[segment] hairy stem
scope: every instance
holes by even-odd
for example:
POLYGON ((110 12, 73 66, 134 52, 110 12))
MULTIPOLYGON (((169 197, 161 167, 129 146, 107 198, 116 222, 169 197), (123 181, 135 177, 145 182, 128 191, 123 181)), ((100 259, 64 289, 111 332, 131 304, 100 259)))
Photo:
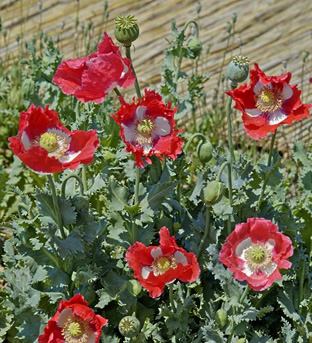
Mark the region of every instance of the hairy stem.
POLYGON ((197 259, 200 260, 203 248, 209 235, 210 229, 210 216, 211 218, 210 212, 210 208, 208 205, 206 208, 206 212, 205 229, 204 234, 200 242, 200 243, 197 254, 197 259))
POLYGON ((131 62, 131 68, 133 73, 135 77, 135 87, 136 93, 138 98, 142 98, 141 93, 138 81, 134 67, 132 62, 131 55, 131 46, 125 46, 126 51, 126 55, 127 57, 131 62))

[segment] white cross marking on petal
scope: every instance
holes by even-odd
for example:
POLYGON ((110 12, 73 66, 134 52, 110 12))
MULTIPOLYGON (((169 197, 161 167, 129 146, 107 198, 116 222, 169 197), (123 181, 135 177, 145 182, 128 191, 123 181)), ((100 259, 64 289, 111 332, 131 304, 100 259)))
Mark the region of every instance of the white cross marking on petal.
POLYGON ((187 261, 188 262, 186 257, 182 252, 178 251, 177 250, 174 254, 174 257, 176 261, 176 263, 181 263, 183 265, 187 265, 187 261))
POLYGON ((147 279, 149 275, 152 270, 150 267, 144 266, 141 271, 141 274, 143 279, 147 279))
POLYGON ((163 136, 169 135, 171 131, 171 127, 168 120, 166 118, 162 117, 158 117, 154 120, 154 124, 155 126, 152 132, 152 135, 163 136))
POLYGON ((293 91, 288 85, 284 85, 283 88, 282 95, 282 99, 283 101, 286 100, 290 99, 292 96, 293 95, 293 91))
POLYGON ((153 249, 151 250, 151 254, 154 259, 158 258, 158 257, 163 255, 162 249, 159 247, 155 249, 153 249))
POLYGON ((254 109, 245 109, 245 112, 251 117, 256 117, 262 114, 262 111, 257 108, 252 108, 254 109))
POLYGON ((29 150, 31 146, 31 142, 25 131, 23 131, 21 139, 21 141, 26 151, 28 151, 29 150))
POLYGON ((147 107, 145 106, 138 106, 137 110, 136 108, 135 116, 135 120, 139 120, 140 121, 144 119, 144 117, 147 107))
POLYGON ((122 125, 123 129, 124 127, 124 131, 125 141, 128 142, 135 142, 137 137, 137 132, 136 127, 135 125, 127 126, 123 124, 122 125))
POLYGON ((64 325, 67 320, 71 315, 72 313, 72 309, 64 309, 60 314, 58 319, 57 324, 59 327, 63 328, 64 325))
POLYGON ((272 88, 272 84, 268 83, 269 84, 264 84, 259 81, 258 81, 256 85, 255 85, 253 90, 256 95, 259 95, 259 91, 265 86, 265 87, 272 88))
POLYGON ((275 270, 277 268, 277 264, 276 263, 272 261, 271 263, 270 263, 266 266, 260 269, 265 275, 266 273, 266 276, 270 276, 275 270))
POLYGON ((245 261, 244 254, 245 254, 245 250, 249 248, 252 244, 252 239, 249 237, 239 243, 236 248, 235 252, 237 256, 245 261))
POLYGON ((283 121, 283 120, 287 118, 287 115, 280 109, 278 110, 274 111, 276 112, 268 113, 269 126, 270 125, 274 125, 278 124, 283 121))

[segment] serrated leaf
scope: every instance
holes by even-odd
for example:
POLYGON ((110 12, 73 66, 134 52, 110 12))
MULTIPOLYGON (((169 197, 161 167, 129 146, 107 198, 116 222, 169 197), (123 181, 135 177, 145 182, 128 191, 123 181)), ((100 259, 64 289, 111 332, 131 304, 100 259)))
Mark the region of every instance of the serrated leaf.
POLYGON ((75 223, 76 219, 77 213, 74 206, 72 206, 72 204, 70 200, 63 199, 59 198, 58 201, 62 219, 64 225, 69 225, 75 223))
POLYGON ((51 243, 53 243, 57 245, 59 253, 62 258, 64 258, 67 256, 84 252, 82 238, 77 231, 71 231, 69 235, 63 240, 56 237, 55 236, 51 238, 51 243))
POLYGON ((191 201, 197 206, 201 199, 200 198, 201 192, 203 188, 204 184, 203 183, 203 173, 199 172, 198 171, 196 184, 191 195, 189 199, 191 201))
POLYGON ((109 182, 109 189, 111 193, 111 209, 115 211, 119 211, 123 210, 126 205, 127 207, 127 201, 126 197, 128 192, 126 188, 117 184, 117 181, 114 179, 110 179, 109 182))

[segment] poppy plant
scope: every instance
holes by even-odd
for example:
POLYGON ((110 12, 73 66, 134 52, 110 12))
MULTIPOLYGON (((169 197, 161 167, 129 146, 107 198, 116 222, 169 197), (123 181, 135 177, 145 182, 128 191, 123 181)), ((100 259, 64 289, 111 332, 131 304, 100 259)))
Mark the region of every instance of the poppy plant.
POLYGON ((147 163, 151 164, 150 156, 156 156, 162 159, 162 155, 174 159, 182 152, 181 148, 183 141, 177 134, 181 131, 175 129, 174 115, 177 108, 172 109, 170 105, 168 106, 162 101, 162 97, 154 91, 145 90, 145 95, 140 99, 129 104, 121 98, 122 104, 119 110, 112 116, 120 127, 120 135, 126 145, 126 151, 134 153, 135 159, 135 165, 144 168, 144 163, 142 157, 144 156, 147 163))
POLYGON ((299 121, 309 116, 309 109, 312 105, 308 104, 302 104, 300 98, 301 91, 297 89, 297 85, 290 85, 291 73, 287 73, 280 76, 267 76, 264 72, 260 70, 259 66, 255 62, 255 68, 250 71, 250 85, 245 84, 236 89, 227 92, 235 101, 235 108, 243 112, 243 116, 244 126, 248 135, 257 140, 266 137, 269 132, 274 133, 279 125, 286 124, 291 125, 293 121, 299 121))
POLYGON ((31 105, 26 112, 21 112, 19 124, 18 137, 9 137, 10 147, 15 155, 19 158, 32 170, 38 173, 53 173, 60 172, 66 169, 76 169, 80 163, 87 164, 92 162, 95 151, 99 145, 99 141, 97 137, 96 130, 86 131, 78 130, 71 132, 59 122, 58 113, 47 107, 45 109, 31 105))
POLYGON ((199 277, 200 269, 195 254, 188 252, 182 248, 177 246, 175 238, 170 236, 168 228, 162 227, 159 232, 160 238, 160 245, 146 247, 142 242, 136 242, 127 250, 126 257, 130 267, 134 270, 134 276, 144 288, 148 291, 150 296, 153 298, 159 297, 162 293, 166 284, 173 282, 176 279, 186 282, 193 282, 199 277))
POLYGON ((58 309, 54 316, 49 320, 47 325, 44 329, 44 333, 38 337, 38 343, 99 343, 101 332, 102 327, 108 323, 108 320, 99 315, 96 315, 93 310, 89 308, 87 303, 82 295, 76 294, 68 301, 61 301, 58 309))
POLYGON ((246 223, 237 224, 234 231, 227 237, 227 241, 223 245, 219 255, 219 260, 233 272, 236 279, 240 281, 246 280, 252 289, 256 291, 262 291, 268 288, 278 279, 282 279, 279 269, 288 269, 293 264, 286 259, 293 255, 293 247, 290 238, 282 233, 278 232, 278 227, 269 220, 261 218, 249 218, 246 223))
POLYGON ((114 89, 117 85, 124 88, 131 86, 135 82, 135 77, 131 69, 131 61, 126 58, 122 58, 119 47, 115 45, 105 31, 103 41, 98 45, 97 52, 85 57, 63 61, 58 67, 52 81, 59 86, 64 94, 75 96, 79 100, 85 103, 90 102, 101 103, 107 94, 114 89))

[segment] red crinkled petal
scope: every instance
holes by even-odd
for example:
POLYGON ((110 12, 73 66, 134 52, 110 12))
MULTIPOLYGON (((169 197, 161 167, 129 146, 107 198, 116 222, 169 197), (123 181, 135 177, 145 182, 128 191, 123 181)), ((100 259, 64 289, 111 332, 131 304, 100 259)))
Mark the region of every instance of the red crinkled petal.
POLYGON ((125 88, 129 87, 133 85, 135 81, 135 76, 133 73, 131 66, 131 62, 129 59, 125 58, 122 59, 122 60, 127 69, 127 70, 124 74, 120 79, 118 83, 119 86, 123 88, 125 88))
POLYGON ((124 66, 119 56, 112 53, 104 55, 98 55, 94 60, 90 61, 89 67, 82 73, 81 80, 81 85, 73 94, 79 101, 85 102, 92 101, 96 103, 101 103, 105 97, 117 84, 120 79, 124 66))
POLYGON ((174 236, 170 236, 170 233, 167 227, 163 226, 160 230, 159 232, 160 240, 160 247, 165 255, 173 254, 176 250, 180 249, 179 248, 176 243, 175 237, 174 236))
POLYGON ((262 218, 249 218, 246 223, 237 224, 234 231, 227 237, 227 241, 223 245, 219 254, 219 260, 234 273, 234 278, 240 281, 245 281, 256 291, 261 291, 271 286, 277 279, 281 279, 281 275, 279 271, 280 268, 287 269, 293 264, 285 259, 289 258, 293 253, 293 248, 290 238, 279 232, 277 226, 269 220, 262 218), (238 257, 235 252, 238 244, 247 238, 250 237, 254 243, 260 242, 264 244, 270 239, 274 239, 275 245, 272 251, 272 260, 277 264, 277 268, 275 270, 269 277, 264 273, 260 271, 249 276, 242 272, 245 262, 238 257))
POLYGON ((63 164, 64 167, 72 170, 77 168, 81 164, 87 164, 92 163, 94 154, 100 143, 97 137, 96 130, 86 131, 77 130, 72 132, 70 136, 71 140, 68 151, 70 153, 74 153, 80 151, 79 155, 71 161, 63 164))
POLYGON ((63 343, 65 342, 62 334, 62 330, 57 324, 54 320, 49 320, 48 324, 47 325, 44 329, 44 333, 38 337, 38 343, 63 343))
POLYGON ((59 65, 55 74, 52 80, 53 83, 60 87, 63 93, 68 95, 74 93, 81 85, 81 80, 83 72, 88 68, 87 63, 91 58, 96 57, 96 54, 90 54, 92 55, 82 58, 73 59, 64 61, 59 65))
POLYGON ((106 54, 113 53, 120 57, 121 57, 119 47, 114 44, 112 39, 108 35, 105 31, 104 34, 104 36, 102 42, 98 45, 97 49, 99 54, 106 54))

